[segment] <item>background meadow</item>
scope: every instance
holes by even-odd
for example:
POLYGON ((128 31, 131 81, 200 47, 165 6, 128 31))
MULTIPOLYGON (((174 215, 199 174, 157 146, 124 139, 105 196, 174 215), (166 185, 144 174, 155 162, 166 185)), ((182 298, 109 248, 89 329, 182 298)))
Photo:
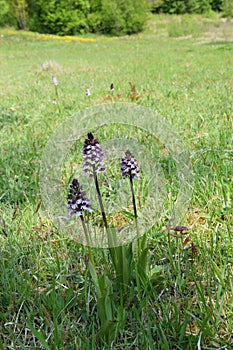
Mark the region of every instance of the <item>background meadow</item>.
MULTIPOLYGON (((173 16, 157 15, 151 17, 148 28, 141 34, 119 38, 104 36, 60 37, 2 29, 0 37, 0 63, 1 67, 0 110, 1 141, 0 214, 0 349, 214 349, 231 349, 233 344, 233 304, 232 265, 233 261, 232 240, 233 215, 232 211, 233 145, 232 131, 233 81, 233 23, 216 18, 208 19, 198 16, 173 16), (40 161, 44 147, 55 129, 64 121, 76 113, 93 106, 113 102, 128 102, 153 109, 166 118, 190 152, 193 177, 193 188, 184 221, 179 223, 188 227, 197 252, 193 258, 182 247, 182 242, 175 237, 171 237, 171 248, 168 244, 166 226, 170 217, 169 200, 161 218, 147 234, 148 255, 149 267, 155 271, 149 284, 145 289, 136 279, 126 294, 118 295, 114 287, 111 296, 114 301, 114 318, 108 326, 112 337, 102 337, 95 287, 86 266, 88 250, 60 231, 43 215, 39 184, 40 161), (52 80, 54 75, 58 82, 56 95, 52 80), (116 90, 111 95, 109 88, 113 82, 116 90), (86 96, 86 89, 90 89, 91 96, 86 96)), ((105 258, 100 250, 93 250, 99 271, 103 270, 105 258)))

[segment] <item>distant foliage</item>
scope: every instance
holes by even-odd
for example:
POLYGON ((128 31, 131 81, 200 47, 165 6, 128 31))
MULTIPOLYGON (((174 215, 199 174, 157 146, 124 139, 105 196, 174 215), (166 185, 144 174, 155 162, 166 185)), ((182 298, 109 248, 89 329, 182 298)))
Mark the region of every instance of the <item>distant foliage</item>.
POLYGON ((210 1, 213 11, 222 11, 224 17, 226 17, 233 18, 233 0, 212 0, 210 1))
POLYGON ((127 0, 123 1, 119 0, 102 0, 102 6, 101 10, 102 20, 102 30, 104 33, 108 33, 116 35, 136 33, 142 30, 146 20, 146 7, 144 2, 140 0, 127 0))
POLYGON ((222 8, 224 16, 229 18, 233 18, 233 0, 223 0, 222 4, 222 8))
POLYGON ((150 10, 155 13, 167 13, 172 14, 197 13, 199 14, 204 13, 208 13, 210 10, 218 12, 223 11, 223 15, 226 15, 227 12, 229 17, 232 10, 233 4, 233 0, 147 0, 150 10))
POLYGON ((194 13, 205 13, 211 10, 211 0, 151 0, 153 1, 148 0, 151 4, 152 12, 163 13, 175 14, 194 13))
POLYGON ((84 31, 88 31, 87 20, 87 16, 89 12, 90 5, 88 0, 34 0, 29 0, 29 22, 28 24, 30 29, 36 31, 46 33, 62 35, 71 35, 80 32, 84 31))
POLYGON ((26 0, 0 0, 0 26, 8 25, 16 27, 20 29, 26 29, 27 13, 27 4, 26 0))
POLYGON ((52 0, 28 0, 29 14, 28 26, 30 30, 46 33, 65 35, 73 35, 79 33, 94 32, 92 33, 98 32, 115 35, 130 34, 138 32, 142 30, 146 20, 147 7, 145 1, 139 0, 52 0))
POLYGON ((10 7, 7 1, 6 3, 6 0, 0 0, 0 24, 1 26, 7 24, 7 14, 8 16, 10 9, 10 7))
POLYGON ((210 2, 212 10, 218 12, 222 11, 223 0, 211 0, 210 2))
POLYGON ((0 26, 10 25, 24 30, 28 29, 35 32, 63 35, 72 35, 86 33, 101 33, 113 35, 123 35, 137 33, 142 31, 146 22, 147 12, 160 13, 177 14, 208 13, 212 11, 219 11, 226 17, 233 17, 233 0, 0 0, 0 26))

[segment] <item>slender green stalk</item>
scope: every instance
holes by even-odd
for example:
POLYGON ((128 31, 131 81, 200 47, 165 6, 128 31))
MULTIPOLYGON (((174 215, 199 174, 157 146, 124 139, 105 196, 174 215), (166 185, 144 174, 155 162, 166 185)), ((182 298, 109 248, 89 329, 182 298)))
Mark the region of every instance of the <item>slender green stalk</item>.
POLYGON ((84 222, 84 218, 82 214, 81 216, 80 216, 83 228, 87 243, 88 246, 89 256, 90 261, 94 267, 94 258, 92 252, 89 236, 85 221, 84 222))
POLYGON ((138 222, 137 218, 138 218, 136 202, 135 197, 135 195, 133 183, 133 179, 137 178, 140 171, 138 164, 134 157, 128 149, 125 153, 125 157, 121 159, 121 169, 122 177, 124 178, 129 177, 130 181, 130 185, 132 197, 132 199, 134 214, 135 223, 137 236, 138 252, 138 259, 141 253, 141 246, 139 238, 139 233, 138 222))
POLYGON ((109 228, 103 202, 102 197, 100 190, 97 174, 93 167, 93 171, 94 177, 95 185, 98 197, 98 199, 100 207, 103 220, 105 229, 106 229, 107 238, 111 256, 113 260, 114 265, 116 266, 116 255, 114 249, 115 248, 111 248, 114 244, 114 242, 111 236, 110 237, 111 231, 110 233, 109 228))
POLYGON ((57 85, 53 86, 55 87, 55 93, 56 99, 56 103, 58 107, 59 112, 61 115, 61 107, 59 101, 59 97, 57 85))
POLYGON ((168 244, 170 250, 171 244, 171 237, 170 230, 168 230, 168 244))
POLYGON ((136 204, 134 188, 133 183, 133 177, 130 171, 130 183, 132 198, 133 207, 134 211, 134 215, 136 228, 137 237, 138 253, 138 258, 140 255, 141 249, 140 238, 138 224, 138 219, 137 208, 136 204))
POLYGON ((130 182, 132 197, 133 207, 134 211, 134 215, 136 223, 137 225, 137 217, 138 217, 137 213, 137 209, 136 205, 135 196, 133 184, 133 178, 131 172, 130 175, 130 182))
POLYGON ((102 215, 104 223, 104 225, 107 231, 108 228, 108 225, 105 211, 102 198, 100 191, 99 184, 96 172, 93 166, 93 170, 95 185, 98 197, 99 202, 102 215))

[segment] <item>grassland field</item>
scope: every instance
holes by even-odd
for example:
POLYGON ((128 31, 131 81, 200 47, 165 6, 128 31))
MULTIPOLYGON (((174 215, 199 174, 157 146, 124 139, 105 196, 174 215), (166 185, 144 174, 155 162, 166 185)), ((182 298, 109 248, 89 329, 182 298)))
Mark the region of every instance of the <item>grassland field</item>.
MULTIPOLYGON (((15 31, 11 29, 0 29, 0 138, 1 146, 0 173, 0 349, 121 349, 190 350, 233 349, 233 211, 232 207, 233 183, 233 22, 217 18, 207 18, 190 16, 172 17, 159 15, 151 17, 148 27, 142 34, 117 38, 96 36, 60 37, 15 31), (116 311, 111 342, 104 340, 99 332, 100 326, 97 310, 97 299, 95 289, 85 264, 88 253, 87 249, 60 230, 43 215, 39 182, 40 161, 47 142, 55 130, 68 118, 88 108, 117 102, 126 103, 151 109, 165 118, 167 122, 178 135, 189 152, 192 175, 192 189, 189 203, 183 219, 179 224, 189 227, 191 239, 197 250, 195 257, 191 259, 178 240, 173 236, 170 256, 166 227, 170 215, 169 197, 160 218, 149 232, 147 238, 151 267, 160 266, 158 273, 147 289, 143 290, 136 284, 116 311), (55 76, 58 82, 57 95, 51 78, 55 76), (115 89, 112 94, 108 89, 113 82, 115 89), (86 89, 90 89, 91 95, 86 97, 86 89), (137 295, 135 300, 130 293, 137 295)), ((104 266, 101 249, 94 250, 100 271, 104 266)), ((114 129, 108 128, 105 137, 114 137, 114 129)), ((114 300, 122 299, 114 290, 114 300)), ((143 136, 141 142, 147 144, 143 136)))

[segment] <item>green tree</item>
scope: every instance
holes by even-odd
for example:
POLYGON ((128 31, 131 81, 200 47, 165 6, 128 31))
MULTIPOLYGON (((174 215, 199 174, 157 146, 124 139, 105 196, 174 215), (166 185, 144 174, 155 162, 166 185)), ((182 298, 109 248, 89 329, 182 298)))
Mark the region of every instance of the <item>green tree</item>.
POLYGON ((98 32, 101 30, 102 24, 101 26, 102 21, 102 17, 101 13, 102 7, 102 1, 100 0, 90 0, 90 11, 88 15, 87 16, 87 20, 90 33, 91 32, 98 32))
POLYGON ((25 30, 27 26, 27 4, 26 0, 15 0, 14 6, 15 10, 15 14, 17 22, 19 28, 25 30))
MULTIPOLYGON (((151 4, 152 11, 155 12, 160 12, 174 14, 195 13, 203 13, 208 12, 211 10, 211 6, 210 1, 212 0, 147 0, 149 4, 151 4)), ((214 0, 212 1, 216 1, 218 0, 214 0)))
POLYGON ((218 11, 216 12, 222 11, 223 1, 224 0, 210 0, 210 4, 213 11, 218 11))
POLYGON ((145 1, 137 0, 102 0, 101 17, 102 15, 102 32, 109 33, 114 35, 129 34, 140 32, 143 28, 146 21, 147 6, 145 1))
POLYGON ((17 27, 21 29, 28 29, 42 33, 46 33, 64 35, 71 35, 88 31, 106 33, 114 35, 130 34, 140 32, 143 28, 146 21, 147 9, 148 9, 146 0, 0 0, 1 7, 0 14, 0 21, 8 23, 5 19, 6 14, 11 13, 17 27))
POLYGON ((203 13, 207 13, 211 10, 210 1, 211 0, 186 0, 185 2, 186 8, 186 12, 191 14, 192 13, 199 13, 199 14, 203 13))
POLYGON ((9 3, 6 2, 6 0, 0 0, 0 26, 2 26, 6 24, 7 24, 7 18, 10 11, 10 7, 9 3))
POLYGON ((233 1, 231 0, 223 0, 222 11, 223 9, 223 14, 224 16, 229 18, 233 18, 233 1))
POLYGON ((40 32, 47 33, 63 35, 71 35, 81 31, 88 31, 87 16, 89 12, 90 6, 88 0, 34 0, 36 1, 29 0, 29 9, 30 18, 29 23, 30 29, 40 32))
POLYGON ((19 29, 23 29, 25 30, 27 26, 27 15, 28 17, 27 8, 27 1, 25 0, 0 0, 0 25, 11 25, 16 27, 19 29), (2 24, 1 21, 1 13, 2 15, 2 24))
POLYGON ((102 31, 105 33, 109 33, 114 35, 118 35, 124 32, 125 22, 123 16, 122 11, 119 5, 119 2, 114 0, 102 0, 102 8, 101 12, 102 22, 102 31))
POLYGON ((142 31, 146 21, 147 10, 146 3, 140 0, 129 0, 127 5, 126 1, 124 2, 125 8, 123 8, 123 11, 126 25, 125 30, 127 34, 136 33, 142 31))

